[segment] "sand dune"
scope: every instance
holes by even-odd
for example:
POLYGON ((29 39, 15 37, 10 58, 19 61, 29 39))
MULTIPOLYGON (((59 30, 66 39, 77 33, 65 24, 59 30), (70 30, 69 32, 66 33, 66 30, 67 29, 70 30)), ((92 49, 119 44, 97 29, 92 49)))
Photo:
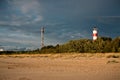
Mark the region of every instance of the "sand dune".
POLYGON ((92 55, 70 54, 40 54, 38 55, 1 55, 0 58, 0 80, 120 80, 120 58, 108 58, 105 56, 109 54, 101 55, 102 54, 96 55, 92 55), (111 61, 117 61, 115 62, 109 62, 111 61))

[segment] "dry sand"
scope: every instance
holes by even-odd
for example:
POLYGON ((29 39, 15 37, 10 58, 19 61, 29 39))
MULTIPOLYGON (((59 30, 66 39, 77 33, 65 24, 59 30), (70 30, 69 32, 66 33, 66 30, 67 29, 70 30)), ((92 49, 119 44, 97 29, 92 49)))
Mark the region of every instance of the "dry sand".
POLYGON ((106 55, 108 54, 102 55, 95 55, 90 54, 92 55, 70 54, 42 54, 38 55, 1 55, 0 58, 0 80, 120 80, 120 58, 106 58, 106 55), (114 62, 111 62, 109 61, 113 61, 114 62))

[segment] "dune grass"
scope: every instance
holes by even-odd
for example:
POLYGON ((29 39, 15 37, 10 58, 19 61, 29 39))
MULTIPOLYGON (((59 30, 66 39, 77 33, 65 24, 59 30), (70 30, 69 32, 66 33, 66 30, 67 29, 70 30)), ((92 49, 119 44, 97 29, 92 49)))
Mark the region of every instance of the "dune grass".
POLYGON ((19 54, 5 55, 0 55, 0 57, 9 57, 20 58, 29 57, 33 58, 37 57, 44 58, 54 58, 52 59, 57 58, 67 58, 65 59, 70 58, 79 58, 83 57, 90 58, 120 58, 120 53, 59 53, 55 54, 49 53, 51 54, 19 54))
POLYGON ((107 60, 107 64, 112 63, 119 63, 119 61, 115 60, 109 60, 108 62, 107 60))

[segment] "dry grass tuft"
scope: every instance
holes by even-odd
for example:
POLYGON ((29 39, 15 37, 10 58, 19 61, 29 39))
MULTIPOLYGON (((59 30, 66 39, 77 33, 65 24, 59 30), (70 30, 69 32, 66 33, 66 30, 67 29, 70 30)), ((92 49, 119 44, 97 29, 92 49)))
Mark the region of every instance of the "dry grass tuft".
POLYGON ((108 58, 120 58, 120 55, 117 55, 113 54, 115 55, 111 55, 105 56, 108 58))
POLYGON ((108 63, 106 64, 113 63, 119 63, 119 61, 114 60, 110 60, 106 62, 108 63))
POLYGON ((38 57, 39 58, 49 58, 53 59, 58 58, 66 58, 64 59, 74 58, 78 59, 82 57, 91 58, 120 58, 120 53, 58 53, 54 54, 50 53, 52 54, 20 54, 6 55, 0 55, 0 58, 4 58, 8 57, 15 58, 23 58, 27 57, 34 58, 38 57))

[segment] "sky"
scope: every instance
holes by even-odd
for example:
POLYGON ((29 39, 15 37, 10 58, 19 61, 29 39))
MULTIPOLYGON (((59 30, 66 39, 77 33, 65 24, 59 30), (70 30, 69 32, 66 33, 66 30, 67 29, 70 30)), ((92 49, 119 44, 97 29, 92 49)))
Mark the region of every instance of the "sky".
POLYGON ((120 0, 0 0, 0 47, 2 47, 6 50, 19 49, 36 49, 41 47, 40 44, 41 44, 40 29, 44 26, 45 29, 44 40, 45 45, 53 45, 62 44, 67 42, 70 40, 88 38, 88 39, 92 39, 92 31, 93 27, 97 27, 99 36, 102 36, 114 38, 118 36, 120 36, 120 0))

